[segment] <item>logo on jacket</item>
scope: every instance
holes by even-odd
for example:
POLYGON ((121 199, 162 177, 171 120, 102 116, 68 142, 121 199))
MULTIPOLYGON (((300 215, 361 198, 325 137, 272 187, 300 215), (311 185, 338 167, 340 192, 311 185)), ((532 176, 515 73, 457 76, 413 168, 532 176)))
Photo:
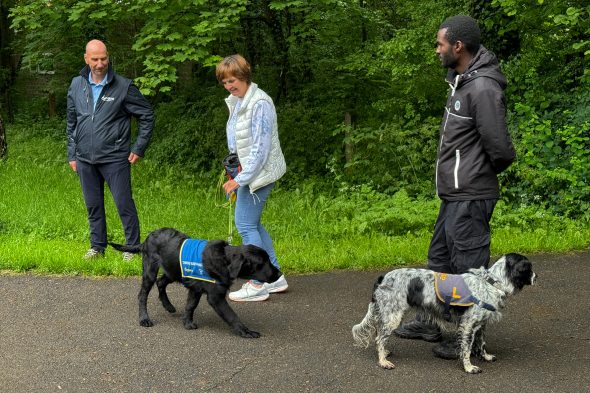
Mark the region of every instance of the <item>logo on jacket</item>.
POLYGON ((454 105, 454 107, 455 111, 459 111, 461 107, 461 104, 459 100, 457 100, 454 105))
POLYGON ((113 97, 104 96, 100 99, 102 99, 102 101, 109 102, 114 101, 115 98, 113 97))

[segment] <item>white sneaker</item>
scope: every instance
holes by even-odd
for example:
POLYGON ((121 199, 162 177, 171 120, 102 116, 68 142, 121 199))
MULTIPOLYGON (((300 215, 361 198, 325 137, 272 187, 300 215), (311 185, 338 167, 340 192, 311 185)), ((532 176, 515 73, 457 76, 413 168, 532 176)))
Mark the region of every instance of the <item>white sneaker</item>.
POLYGON ((280 275, 282 276, 276 281, 271 283, 263 283, 263 287, 266 288, 269 293, 278 293, 286 291, 288 287, 288 285, 284 275, 280 275))
POLYGON ((104 252, 98 250, 94 248, 90 248, 83 257, 84 260, 93 260, 95 259, 104 257, 104 252))
POLYGON ((134 259, 135 255, 135 254, 128 252, 123 252, 122 254, 122 258, 124 262, 130 262, 134 259))
POLYGON ((251 281, 249 281, 244 284, 240 290, 229 293, 229 299, 233 301, 239 302, 256 301, 262 301, 266 300, 269 296, 269 291, 262 285, 255 284, 251 281))

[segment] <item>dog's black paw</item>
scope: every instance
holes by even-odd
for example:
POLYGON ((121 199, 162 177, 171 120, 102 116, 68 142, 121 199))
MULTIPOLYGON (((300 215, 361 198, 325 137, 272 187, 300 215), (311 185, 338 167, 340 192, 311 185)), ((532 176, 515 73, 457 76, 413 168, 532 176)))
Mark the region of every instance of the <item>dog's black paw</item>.
POLYGON ((247 328, 243 327, 243 328, 235 330, 235 333, 241 337, 246 338, 258 338, 262 335, 258 332, 250 330, 247 328))
POLYGON ((184 328, 188 330, 193 330, 198 328, 197 323, 193 321, 185 321, 187 320, 183 321, 184 328))
POLYGON ((139 322, 140 326, 147 327, 152 327, 154 325, 152 321, 148 318, 144 319, 141 319, 139 322))

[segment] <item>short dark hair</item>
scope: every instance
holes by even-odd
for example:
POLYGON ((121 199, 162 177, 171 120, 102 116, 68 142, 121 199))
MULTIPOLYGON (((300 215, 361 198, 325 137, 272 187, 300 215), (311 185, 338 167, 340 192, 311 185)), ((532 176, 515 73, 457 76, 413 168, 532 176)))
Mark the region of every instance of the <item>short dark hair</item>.
POLYGON ((446 29, 445 37, 451 45, 459 41, 463 42, 468 52, 474 54, 478 51, 480 46, 481 32, 476 20, 469 16, 465 15, 458 15, 447 18, 440 26, 439 29, 446 29))

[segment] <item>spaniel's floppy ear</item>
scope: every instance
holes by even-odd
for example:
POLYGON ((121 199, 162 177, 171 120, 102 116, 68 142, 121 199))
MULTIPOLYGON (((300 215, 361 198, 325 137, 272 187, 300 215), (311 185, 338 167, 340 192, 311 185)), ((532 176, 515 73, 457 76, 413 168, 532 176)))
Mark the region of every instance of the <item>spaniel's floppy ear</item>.
POLYGON ((506 255, 507 267, 508 272, 512 283, 516 289, 520 290, 526 285, 533 285, 535 275, 532 269, 532 264, 525 256, 518 254, 512 253, 506 255))

